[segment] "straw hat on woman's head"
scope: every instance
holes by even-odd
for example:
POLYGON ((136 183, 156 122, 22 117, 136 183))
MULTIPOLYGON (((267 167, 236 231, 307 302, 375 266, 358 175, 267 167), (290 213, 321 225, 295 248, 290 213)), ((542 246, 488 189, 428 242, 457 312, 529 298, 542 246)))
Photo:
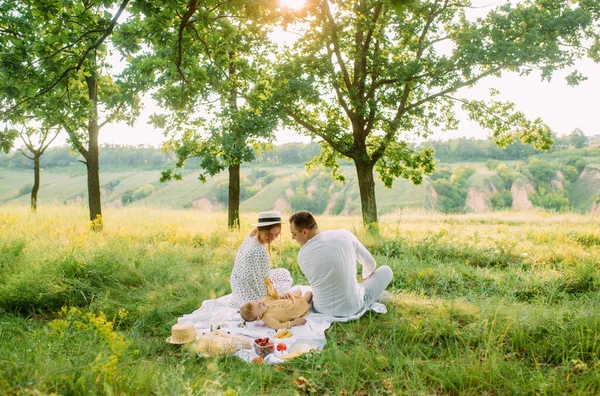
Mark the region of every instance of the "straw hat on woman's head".
POLYGON ((182 323, 178 323, 172 326, 172 332, 171 336, 166 339, 166 343, 177 344, 184 344, 192 342, 196 340, 197 334, 193 323, 184 322, 182 323))
POLYGON ((281 221, 281 217, 280 212, 276 211, 268 211, 266 212, 260 212, 258 215, 258 222, 251 225, 259 227, 266 226, 277 224, 288 224, 281 221))

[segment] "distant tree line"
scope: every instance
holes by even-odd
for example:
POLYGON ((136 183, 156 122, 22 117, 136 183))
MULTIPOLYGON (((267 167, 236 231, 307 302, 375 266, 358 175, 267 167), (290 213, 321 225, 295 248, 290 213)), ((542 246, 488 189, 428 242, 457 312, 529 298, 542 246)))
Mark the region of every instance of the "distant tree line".
POLYGON ((517 140, 513 143, 503 149, 496 145, 494 141, 490 139, 484 140, 469 138, 459 138, 446 141, 433 141, 425 142, 422 146, 434 148, 435 152, 435 157, 438 162, 454 163, 455 162, 484 162, 490 159, 503 160, 525 160, 529 157, 540 153, 530 145, 524 144, 517 140))
MULTIPOLYGON (((175 155, 172 151, 167 152, 155 147, 142 145, 136 146, 110 145, 103 145, 100 154, 100 166, 102 171, 154 170, 160 170, 166 168, 176 161, 175 155)), ((303 164, 319 154, 320 146, 316 143, 290 143, 274 146, 272 150, 266 151, 252 162, 252 166, 261 165, 270 166, 303 164)), ((81 156, 77 153, 75 154, 66 147, 57 147, 48 150, 41 158, 41 165, 43 169, 51 169, 62 170, 80 168, 81 172, 85 172, 85 166, 80 162, 81 156)), ((0 169, 33 169, 33 163, 19 152, 15 151, 8 154, 0 153, 0 169)), ((192 158, 187 160, 185 168, 190 169, 198 169, 200 158, 192 158)))
MULTIPOLYGON (((491 139, 484 140, 471 138, 460 138, 444 141, 427 141, 420 146, 435 149, 435 157, 438 162, 452 163, 455 162, 484 162, 491 159, 506 161, 509 160, 527 160, 528 158, 547 152, 545 151, 537 150, 531 145, 523 143, 518 139, 504 149, 500 147, 491 139)), ((572 149, 580 149, 588 146, 588 139, 578 127, 569 134, 561 137, 553 136, 554 144, 549 152, 554 152, 572 149)))
MULTIPOLYGON (((149 170, 158 169, 162 169, 175 160, 174 153, 166 153, 155 147, 142 145, 136 146, 112 145, 103 145, 100 154, 100 162, 101 170, 106 171, 149 170)), ((48 169, 63 170, 80 168, 81 172, 85 172, 85 167, 81 162, 82 158, 79 153, 74 153, 66 147, 57 147, 48 150, 41 158, 41 165, 43 169, 48 169)), ((26 158, 18 152, 0 155, 0 168, 9 169, 32 169, 33 165, 30 160, 26 158)))
POLYGON ((255 164, 266 165, 282 165, 303 164, 309 161, 320 153, 320 145, 314 142, 306 144, 302 143, 290 143, 274 146, 273 150, 267 151, 258 156, 254 161, 255 164))
MULTIPOLYGON (((438 163, 471 162, 485 162, 491 160, 520 160, 527 161, 530 157, 542 154, 530 145, 524 144, 517 140, 505 149, 499 148, 492 139, 483 140, 468 138, 459 138, 446 141, 428 141, 422 144, 423 148, 435 148, 435 157, 438 163)), ((103 145, 100 154, 101 171, 156 170, 162 170, 176 162, 175 153, 150 146, 103 145)), ((298 165, 304 164, 321 153, 319 144, 312 142, 307 144, 301 143, 290 143, 277 145, 257 156, 250 166, 265 166, 298 165)), ((42 169, 67 170, 85 172, 85 168, 81 162, 81 155, 75 154, 66 147, 49 148, 41 158, 42 169)), ((550 154, 541 155, 553 157, 571 149, 585 147, 588 139, 577 129, 572 134, 556 139, 550 154)), ((33 169, 33 162, 16 151, 9 154, 0 153, 0 169, 33 169)), ((184 166, 188 169, 198 169, 200 158, 190 158, 184 166)))

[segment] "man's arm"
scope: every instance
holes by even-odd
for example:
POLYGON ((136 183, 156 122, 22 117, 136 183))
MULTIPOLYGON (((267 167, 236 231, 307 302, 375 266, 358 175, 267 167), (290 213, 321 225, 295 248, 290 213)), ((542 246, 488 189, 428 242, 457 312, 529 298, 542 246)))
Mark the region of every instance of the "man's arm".
POLYGON ((377 265, 375 260, 371 254, 358 239, 352 234, 354 238, 354 243, 357 259, 357 260, 362 266, 362 275, 363 279, 368 278, 374 271, 377 265))

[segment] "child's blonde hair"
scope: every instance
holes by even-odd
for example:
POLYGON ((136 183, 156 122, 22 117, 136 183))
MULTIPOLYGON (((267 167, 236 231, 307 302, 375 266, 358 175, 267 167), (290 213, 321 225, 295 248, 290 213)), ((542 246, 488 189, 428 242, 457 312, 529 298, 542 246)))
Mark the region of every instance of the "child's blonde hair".
POLYGON ((252 305, 250 301, 246 301, 248 302, 243 303, 240 308, 240 314, 244 320, 244 321, 249 322, 255 321, 257 317, 252 308, 252 305))

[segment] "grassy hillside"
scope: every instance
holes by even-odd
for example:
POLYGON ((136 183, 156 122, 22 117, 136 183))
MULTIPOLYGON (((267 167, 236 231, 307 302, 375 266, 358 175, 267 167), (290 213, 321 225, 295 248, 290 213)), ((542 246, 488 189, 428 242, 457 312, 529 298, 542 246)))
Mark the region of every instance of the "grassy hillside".
MULTIPOLYGON (((434 206, 439 210, 453 212, 469 210, 464 198, 469 190, 475 189, 485 196, 485 203, 491 211, 492 192, 504 192, 501 208, 510 207, 510 184, 505 177, 524 185, 532 185, 538 195, 539 207, 548 210, 570 210, 588 213, 600 195, 600 183, 594 172, 600 172, 600 157, 589 155, 579 157, 570 150, 531 158, 528 162, 491 160, 485 163, 465 162, 438 165, 438 169, 449 168, 447 188, 448 199, 442 196, 435 205, 430 195, 433 185, 432 180, 426 177, 422 185, 416 186, 404 179, 397 179, 391 189, 386 189, 380 181, 376 180, 377 207, 380 214, 390 213, 407 208, 430 208, 434 206), (551 167, 554 177, 560 170, 567 178, 560 183, 566 191, 555 193, 556 187, 544 172, 551 167), (451 173, 470 167, 475 171, 459 185, 448 186, 453 183, 451 173), (590 177, 577 178, 585 167, 590 177), (440 202, 447 202, 448 210, 441 206, 440 202), (501 175, 502 167, 506 171, 501 175)), ((342 172, 348 179, 344 182, 333 181, 326 170, 318 169, 308 173, 302 165, 260 166, 247 166, 242 168, 242 188, 241 211, 256 211, 272 209, 288 210, 307 209, 317 213, 356 215, 361 213, 360 197, 354 167, 343 163, 342 172)), ((120 172, 101 172, 101 179, 104 206, 123 205, 166 208, 193 208, 201 210, 223 210, 227 204, 226 187, 228 176, 226 172, 209 178, 205 184, 198 182, 198 170, 185 170, 183 181, 159 182, 160 174, 158 170, 133 170, 120 172)), ((41 187, 38 195, 39 205, 70 202, 85 202, 87 196, 85 175, 73 175, 73 172, 42 172, 41 187)), ((26 204, 29 200, 28 190, 33 183, 32 171, 0 169, 0 203, 13 203, 26 204)))
MULTIPOLYGON (((229 179, 226 171, 202 183, 198 182, 198 171, 185 171, 183 181, 159 182, 160 171, 132 171, 130 172, 101 172, 101 183, 104 195, 103 201, 106 206, 120 205, 122 195, 151 184, 154 188, 154 193, 129 204, 133 206, 183 208, 194 207, 194 202, 205 199, 209 201, 215 210, 223 209, 225 202, 219 202, 216 195, 217 185, 229 179)), ((303 179, 310 178, 304 167, 287 165, 280 167, 255 167, 242 169, 242 176, 251 179, 253 173, 263 171, 274 179, 256 193, 241 202, 241 209, 245 211, 259 211, 274 208, 278 199, 289 205, 291 188, 303 179)), ((82 200, 87 198, 85 175, 73 177, 66 173, 43 172, 41 178, 41 187, 38 194, 39 205, 82 200)), ((378 181, 376 187, 378 205, 380 213, 387 213, 405 207, 424 207, 426 198, 426 186, 414 186, 411 182, 404 180, 397 180, 392 189, 387 189, 378 181)), ((14 171, 0 170, 0 202, 26 204, 29 200, 29 193, 18 195, 20 191, 32 185, 33 174, 29 171, 14 171)), ((355 215, 360 214, 360 201, 354 167, 344 167, 343 171, 348 180, 343 183, 328 179, 327 184, 333 187, 329 199, 337 199, 343 202, 343 213, 355 215)), ((328 178, 327 173, 321 170, 322 177, 328 178)))
MULTIPOLYGON (((45 206, 32 216, 27 206, 0 205, 0 394, 217 394, 236 395, 259 394, 287 395, 306 394, 356 395, 399 394, 415 395, 444 394, 600 394, 600 268, 600 217, 509 212, 480 215, 445 215, 406 210, 381 217, 381 234, 377 239, 362 231, 360 217, 318 216, 322 229, 345 228, 355 231, 380 264, 390 265, 394 272, 386 314, 368 314, 356 321, 335 324, 327 332, 327 347, 319 354, 308 353, 279 366, 251 365, 233 357, 202 358, 164 342, 177 318, 198 308, 204 300, 230 293, 229 278, 237 249, 257 215, 243 212, 241 232, 226 231, 226 213, 159 209, 137 206, 104 209, 105 227, 101 234, 89 230, 86 209, 78 205, 45 206)), ((289 269, 296 284, 307 284, 296 263, 298 248, 286 232, 272 246, 272 265, 289 269)))
POLYGON ((575 207, 579 208, 583 212, 589 211, 600 198, 600 163, 594 163, 587 166, 587 170, 583 172, 583 177, 581 177, 574 183, 570 192, 570 197, 575 207))

